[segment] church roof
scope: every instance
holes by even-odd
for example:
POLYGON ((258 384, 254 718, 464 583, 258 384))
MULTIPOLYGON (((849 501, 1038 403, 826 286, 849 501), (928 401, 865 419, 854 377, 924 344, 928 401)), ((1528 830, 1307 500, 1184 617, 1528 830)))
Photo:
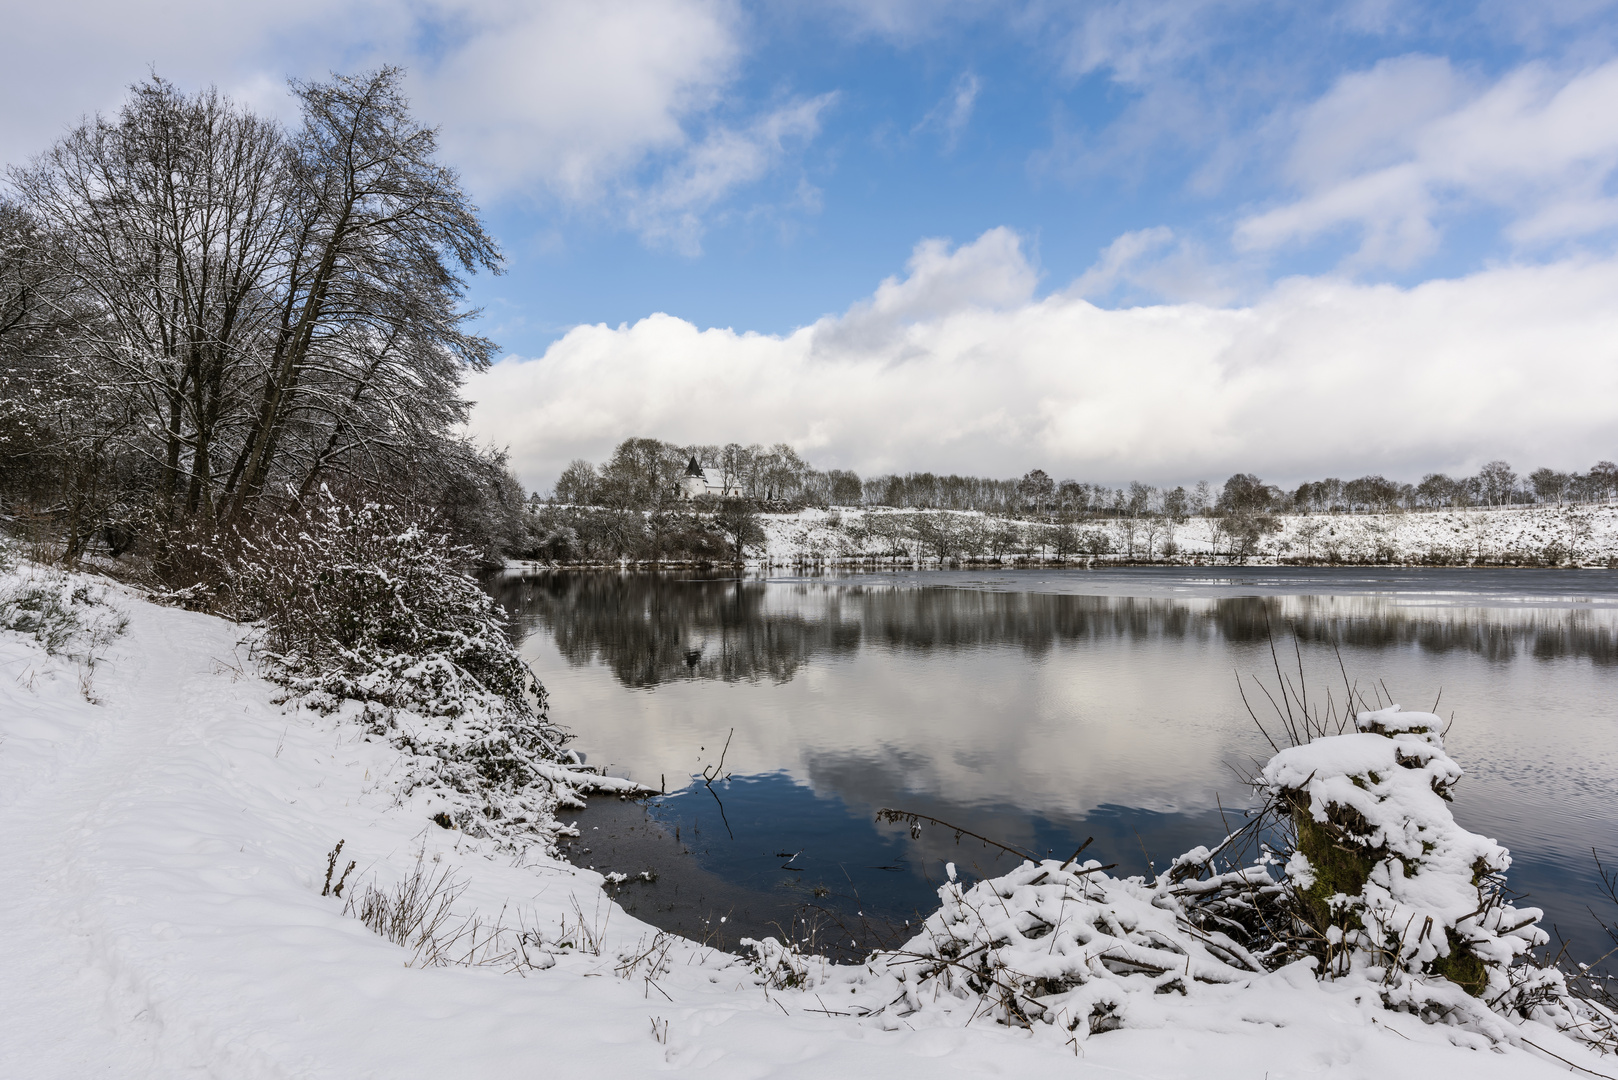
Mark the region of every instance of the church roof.
POLYGON ((698 463, 697 458, 693 455, 690 459, 687 467, 685 471, 685 475, 695 477, 704 477, 704 470, 698 463))

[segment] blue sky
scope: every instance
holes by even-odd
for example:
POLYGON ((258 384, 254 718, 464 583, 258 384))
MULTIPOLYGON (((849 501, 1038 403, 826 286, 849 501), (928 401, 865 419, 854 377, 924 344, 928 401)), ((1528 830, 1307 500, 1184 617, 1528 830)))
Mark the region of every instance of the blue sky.
MULTIPOLYGON (((740 8, 734 23, 739 56, 716 101, 687 121, 694 141, 717 128, 742 128, 786 104, 825 99, 814 134, 796 139, 764 176, 730 189, 704 211, 694 234, 678 238, 649 235, 611 207, 573 205, 533 190, 489 203, 512 260, 510 277, 477 290, 506 346, 533 355, 579 321, 616 323, 664 310, 703 325, 781 332, 847 307, 897 267, 920 237, 971 238, 1002 224, 1025 236, 1045 288, 1061 288, 1081 276, 1122 234, 1167 228, 1198 257, 1179 277, 1096 288, 1094 299, 1113 304, 1192 298, 1247 299, 1281 275, 1346 271, 1358 279, 1409 283, 1517 259, 1539 259, 1611 244, 1611 228, 1524 244, 1504 235, 1513 213, 1478 192, 1442 191, 1431 217, 1438 236, 1414 254, 1356 260, 1367 228, 1352 221, 1261 250, 1237 250, 1232 233, 1240 220, 1297 196, 1287 165, 1310 109, 1343 80, 1399 65, 1427 68, 1429 77, 1411 79, 1427 97, 1402 103, 1416 111, 1483 89, 1531 63, 1569 75, 1610 58, 1612 12, 1593 5, 1540 8, 1532 22, 1507 6, 1219 4, 1048 7, 988 3, 958 6, 943 17, 798 5, 740 8)), ((680 164, 678 154, 653 152, 630 175, 646 187, 680 164)))
POLYGON ((621 437, 789 442, 825 466, 1018 472, 1035 465, 1084 479, 1179 481, 1249 467, 1283 480, 1322 472, 1460 470, 1496 456, 1577 468, 1618 453, 1612 284, 1618 224, 1618 5, 1598 0, 1461 4, 986 0, 748 3, 731 0, 281 0, 85 3, 13 6, 7 19, 30 48, 1 74, 0 156, 21 161, 87 111, 112 108, 148 65, 187 86, 215 83, 252 106, 292 119, 283 79, 388 62, 407 66, 417 111, 434 122, 510 258, 506 276, 476 279, 472 295, 508 359, 472 384, 475 435, 511 449, 524 479, 542 488, 570 456, 600 457, 621 437), (1320 434, 1320 425, 1281 417, 1378 416, 1380 435, 1320 434), (1571 384, 1587 389, 1570 403, 1547 392, 1571 384))

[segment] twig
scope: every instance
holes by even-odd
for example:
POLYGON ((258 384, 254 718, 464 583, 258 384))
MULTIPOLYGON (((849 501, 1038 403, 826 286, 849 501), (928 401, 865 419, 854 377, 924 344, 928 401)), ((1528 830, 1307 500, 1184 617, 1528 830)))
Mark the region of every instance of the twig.
POLYGON ((1292 715, 1291 703, 1286 693, 1286 682, 1279 666, 1278 656, 1275 649, 1268 607, 1264 607, 1266 627, 1266 635, 1278 681, 1283 697, 1283 703, 1286 707, 1286 722, 1296 744, 1300 742, 1297 736, 1296 723, 1292 715))
MULTIPOLYGON (((1069 858, 1060 865, 1057 872, 1065 872, 1068 868, 1089 845, 1095 840, 1092 835, 1079 846, 1069 858)), ((1030 885, 1038 884, 1048 876, 1051 871, 1045 870, 1029 881, 1030 885)))
POLYGON ((1583 1067, 1534 1043, 1525 1037, 1521 1037, 1523 1042, 1537 1050, 1548 1055, 1578 1071, 1608 1080, 1618 1080, 1610 1075, 1583 1067))
POLYGON ((705 767, 702 773, 705 783, 711 791, 713 780, 719 779, 722 772, 725 758, 732 737, 734 733, 734 727, 732 727, 727 735, 727 739, 722 750, 721 757, 716 765, 705 767))
POLYGON ((898 824, 914 824, 920 821, 926 821, 955 832, 957 843, 962 835, 970 836, 984 843, 1028 860, 1038 862, 1039 856, 1024 850, 992 840, 974 832, 929 815, 883 807, 876 812, 875 820, 879 822, 898 824))
POLYGON ((1307 723, 1309 715, 1307 701, 1307 684, 1304 673, 1301 657, 1301 647, 1295 623, 1293 629, 1295 653, 1298 667, 1300 695, 1300 703, 1307 723))
POLYGON ((1239 670, 1233 669, 1233 673, 1237 679, 1239 692, 1250 717, 1268 742, 1274 752, 1279 753, 1281 749, 1270 736, 1260 720, 1258 719, 1245 695, 1245 690, 1241 682, 1239 670))
POLYGON ((344 845, 344 840, 340 839, 328 856, 328 864, 321 896, 327 896, 331 894, 332 877, 338 857, 344 845))

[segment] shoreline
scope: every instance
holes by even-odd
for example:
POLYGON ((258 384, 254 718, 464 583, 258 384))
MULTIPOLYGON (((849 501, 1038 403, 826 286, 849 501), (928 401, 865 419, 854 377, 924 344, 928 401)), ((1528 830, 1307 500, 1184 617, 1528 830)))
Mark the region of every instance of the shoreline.
MULTIPOLYGON (((667 556, 631 557, 580 542, 579 558, 508 560, 508 565, 556 569, 1004 569, 1286 566, 1322 568, 1618 569, 1618 504, 1593 504, 1589 506, 1480 508, 1371 514, 1276 515, 1273 530, 1236 541, 1221 518, 1199 516, 1175 523, 1159 518, 1096 518, 1067 521, 998 518, 976 511, 833 507, 756 515, 763 539, 746 547, 743 558, 691 558, 674 551, 667 556)), ((601 508, 563 508, 577 511, 581 531, 601 508)))
POLYGON ((1240 561, 1207 559, 1161 559, 1150 561, 1092 558, 1084 560, 1028 559, 1000 561, 964 559, 932 560, 883 559, 873 556, 847 559, 810 557, 791 561, 748 560, 744 562, 669 559, 655 560, 580 561, 506 560, 498 571, 519 573, 597 570, 652 572, 697 570, 756 571, 812 569, 893 571, 974 570, 1137 570, 1203 568, 1213 569, 1276 568, 1366 570, 1521 570, 1608 571, 1618 569, 1618 565, 1592 562, 1551 564, 1542 562, 1498 561, 1463 563, 1419 562, 1337 562, 1254 558, 1240 561))
MULTIPOLYGON (((896 1009, 880 969, 814 964, 815 983, 797 988, 764 965, 664 933, 631 915, 603 889, 603 877, 527 845, 519 850, 434 823, 431 794, 400 790, 402 754, 349 716, 286 708, 278 688, 256 674, 243 627, 212 616, 159 605, 134 590, 109 585, 110 601, 129 623, 95 663, 53 654, 19 633, 0 633, 0 728, 0 803, 14 856, 0 892, 12 916, 0 930, 12 977, 0 990, 0 1053, 21 1076, 169 1077, 192 1071, 238 1077, 526 1075, 538 1061, 563 1072, 702 1074, 848 1077, 1034 1075, 1072 1069, 1076 1045, 1060 1027, 1019 1028, 982 1017, 896 1009), (388 893, 424 872, 445 886, 449 954, 419 955, 361 923, 348 899, 372 887, 388 893), (342 840, 341 860, 355 862, 347 897, 325 895, 342 840)), ((1251 1075, 1253 1061, 1316 1061, 1323 1045, 1333 1053, 1322 1075, 1409 1079, 1463 1070, 1480 1080, 1566 1075, 1566 1065, 1524 1046, 1483 1053, 1481 1037, 1361 1002, 1356 984, 1321 981, 1295 966, 1200 991, 1195 999, 1141 993, 1127 1026, 1083 1041, 1085 1066, 1121 1078, 1203 1073, 1215 1080, 1251 1075)), ((1547 1028, 1543 1038, 1559 1057, 1601 1066, 1595 1055, 1547 1028)))

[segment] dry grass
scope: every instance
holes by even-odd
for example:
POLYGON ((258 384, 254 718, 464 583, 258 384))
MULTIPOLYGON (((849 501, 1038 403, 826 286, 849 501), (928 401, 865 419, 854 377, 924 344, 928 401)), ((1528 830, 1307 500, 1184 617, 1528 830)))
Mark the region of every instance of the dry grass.
MULTIPOLYGON (((545 936, 518 917, 517 925, 509 924, 505 906, 492 921, 475 911, 463 915, 454 908, 468 883, 454 877, 451 868, 430 863, 419 850, 412 871, 389 890, 371 883, 349 897, 344 908, 374 932, 409 951, 408 967, 492 967, 521 974, 553 966, 555 957, 543 949, 545 936)), ((554 947, 569 947, 564 940, 554 947)), ((594 949, 599 955, 599 938, 594 949)))

